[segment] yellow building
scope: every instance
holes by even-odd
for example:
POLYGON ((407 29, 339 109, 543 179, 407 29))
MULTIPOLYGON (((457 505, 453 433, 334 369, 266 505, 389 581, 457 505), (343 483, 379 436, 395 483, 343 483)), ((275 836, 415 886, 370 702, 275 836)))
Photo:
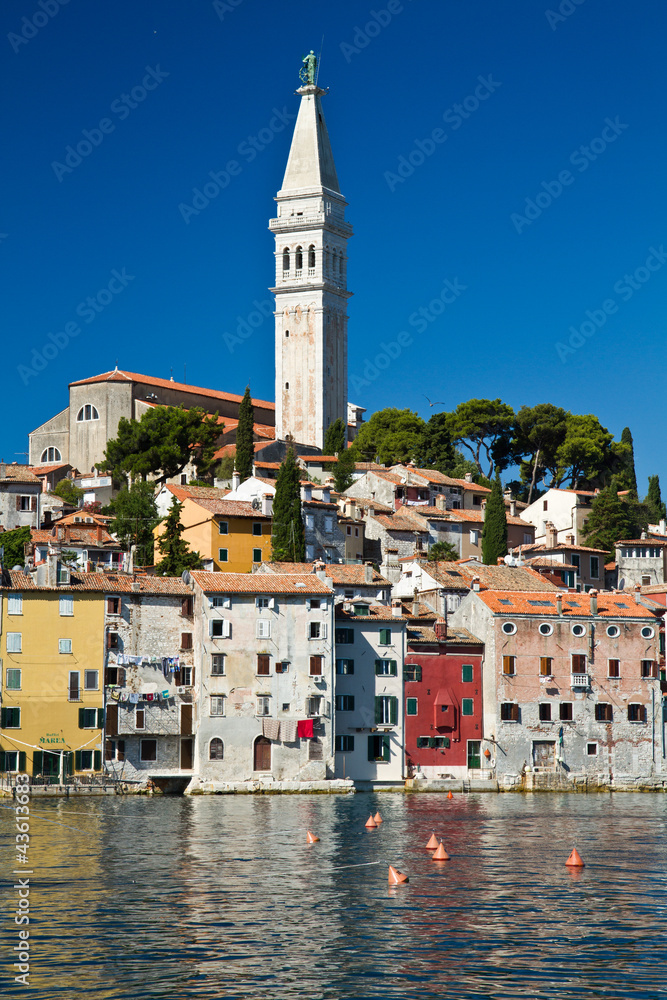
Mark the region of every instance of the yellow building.
POLYGON ((10 573, 11 585, 1 587, 0 652, 2 659, 2 703, 0 723, 0 772, 21 771, 56 782, 66 776, 91 774, 102 769, 102 732, 104 724, 104 585, 100 574, 70 574, 50 555, 48 563, 33 575, 16 571, 10 573))
MULTIPOLYGON (((203 487, 175 486, 165 486, 163 492, 171 495, 183 504, 180 519, 184 529, 181 537, 188 543, 191 550, 198 552, 204 561, 209 563, 213 571, 236 572, 252 572, 253 566, 271 558, 271 540, 272 520, 270 515, 254 508, 251 502, 240 500, 227 500, 219 495, 222 491, 203 487)), ((156 563, 162 558, 156 542, 165 529, 163 522, 154 529, 156 541, 154 558, 156 563)))

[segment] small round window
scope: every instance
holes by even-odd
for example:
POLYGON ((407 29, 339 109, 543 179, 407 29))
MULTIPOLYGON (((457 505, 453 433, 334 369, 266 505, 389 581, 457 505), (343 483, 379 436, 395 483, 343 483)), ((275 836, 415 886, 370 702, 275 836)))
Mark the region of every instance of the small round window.
POLYGON ((609 625, 606 631, 608 636, 612 638, 617 638, 620 634, 620 628, 616 625, 609 625))
POLYGON ((516 634, 517 629, 516 625, 512 622, 507 621, 503 623, 502 628, 503 632, 508 635, 516 634))
POLYGON ((545 636, 549 636, 554 633, 553 626, 549 623, 544 622, 539 625, 539 631, 541 635, 545 636))
POLYGON ((653 628, 649 626, 646 626, 641 629, 641 636, 644 638, 653 638, 655 633, 653 628))
POLYGON ((572 634, 577 637, 581 637, 585 635, 586 631, 585 626, 581 624, 574 624, 572 627, 572 634))

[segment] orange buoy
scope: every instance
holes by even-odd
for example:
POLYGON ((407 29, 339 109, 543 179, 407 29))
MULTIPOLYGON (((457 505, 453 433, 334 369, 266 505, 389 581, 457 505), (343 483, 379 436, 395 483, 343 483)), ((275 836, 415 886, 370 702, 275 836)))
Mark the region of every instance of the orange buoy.
POLYGON ((409 878, 394 867, 390 865, 389 868, 388 881, 390 885, 397 885, 409 882, 409 878))
POLYGON ((450 789, 447 794, 447 799, 453 799, 453 795, 451 789, 450 789))
POLYGON ((575 847, 572 851, 565 864, 565 865, 569 867, 582 868, 586 866, 575 847))
POLYGON ((449 856, 444 848, 442 841, 440 841, 439 845, 436 850, 432 856, 432 860, 437 861, 443 861, 450 860, 450 856, 449 856))
POLYGON ((377 825, 382 824, 383 820, 379 811, 377 811, 374 817, 374 820, 377 825))
POLYGON ((434 831, 426 845, 426 849, 435 850, 438 846, 438 841, 436 837, 434 831))
POLYGON ((307 832, 307 843, 314 843, 319 842, 320 838, 312 833, 309 829, 307 832))
POLYGON ((371 814, 365 825, 366 828, 373 829, 377 828, 378 825, 371 814))

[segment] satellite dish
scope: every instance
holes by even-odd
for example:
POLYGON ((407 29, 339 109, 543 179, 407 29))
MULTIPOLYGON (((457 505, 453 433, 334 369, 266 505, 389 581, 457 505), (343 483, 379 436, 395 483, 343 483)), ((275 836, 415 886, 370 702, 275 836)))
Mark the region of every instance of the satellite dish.
POLYGON ((188 570, 184 570, 182 574, 181 575, 182 582, 186 585, 190 583, 191 579, 190 574, 188 570))
POLYGON ((260 510, 261 508, 261 501, 256 497, 255 496, 252 500, 251 505, 253 510, 260 510))

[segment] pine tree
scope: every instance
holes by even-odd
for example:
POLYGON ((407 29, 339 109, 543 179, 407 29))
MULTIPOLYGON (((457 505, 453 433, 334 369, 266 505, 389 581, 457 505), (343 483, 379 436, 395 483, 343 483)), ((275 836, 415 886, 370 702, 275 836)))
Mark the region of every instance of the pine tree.
POLYGON ((616 543, 622 539, 630 539, 636 536, 637 530, 633 506, 619 497, 617 491, 617 485, 615 481, 609 486, 601 490, 593 500, 591 506, 591 512, 584 525, 584 544, 603 550, 613 559, 616 543))
POLYGON ((239 409, 236 437, 236 469, 240 475, 241 481, 248 479, 252 474, 252 469, 254 454, 254 415, 251 395, 249 386, 247 386, 239 409))
POLYGON ((347 437, 345 424, 341 418, 337 418, 334 422, 330 424, 326 432, 323 447, 323 454, 329 456, 333 456, 341 453, 347 446, 347 437))
POLYGON ((650 522, 656 524, 662 519, 667 518, 666 506, 662 501, 658 474, 648 478, 649 485, 648 492, 645 502, 648 508, 650 522))
POLYGON ((496 470, 496 476, 486 505, 485 516, 482 534, 482 557, 485 565, 495 565, 499 557, 505 556, 507 552, 507 527, 506 512, 499 472, 496 470))
POLYGON ((638 496, 634 457, 633 438, 629 428, 625 427, 622 432, 620 440, 622 469, 620 474, 620 478, 623 488, 629 490, 632 495, 636 500, 638 496))
POLYGON ((180 576, 184 570, 200 568, 202 564, 199 553, 190 551, 189 544, 182 539, 183 526, 179 518, 184 504, 177 501, 174 497, 167 517, 165 521, 165 530, 158 540, 157 545, 164 558, 155 567, 156 575, 165 576, 180 576))
POLYGON ((334 483, 334 488, 338 493, 342 493, 352 484, 355 465, 354 454, 349 448, 345 447, 338 454, 338 460, 335 464, 333 469, 334 483))
POLYGON ((290 448, 281 464, 276 481, 276 490, 273 503, 272 534, 272 560, 277 561, 301 562, 305 560, 305 535, 301 509, 300 486, 301 471, 296 462, 293 450, 290 448))

